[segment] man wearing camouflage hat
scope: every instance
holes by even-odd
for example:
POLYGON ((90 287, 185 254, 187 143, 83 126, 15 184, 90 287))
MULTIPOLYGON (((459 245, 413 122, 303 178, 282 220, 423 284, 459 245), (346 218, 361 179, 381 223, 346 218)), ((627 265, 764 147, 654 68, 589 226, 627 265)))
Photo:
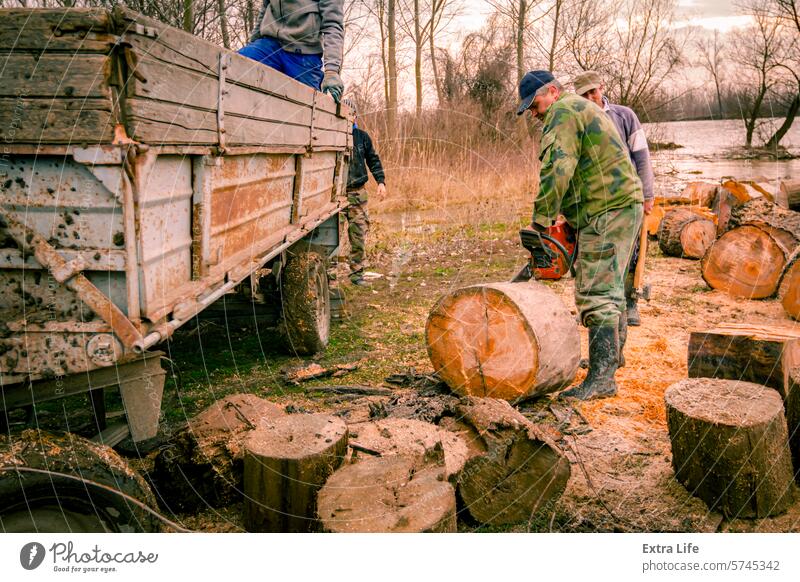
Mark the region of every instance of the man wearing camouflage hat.
MULTIPOLYGON (((625 144, 643 187, 644 205, 644 213, 649 214, 652 209, 654 201, 653 174, 647 139, 641 124, 634 111, 627 107, 610 103, 604 93, 605 87, 599 74, 594 71, 584 71, 573 79, 575 93, 595 103, 609 115, 625 144)), ((635 290, 633 286, 635 269, 639 260, 646 260, 639 256, 639 240, 637 236, 632 258, 625 281, 625 289, 628 325, 635 326, 641 325, 635 290)))
POLYGON ((589 328, 589 370, 585 380, 578 386, 561 394, 583 400, 613 396, 618 390, 613 376, 618 368, 621 350, 618 326, 625 309, 624 278, 642 217, 643 199, 641 185, 627 151, 609 117, 596 105, 574 94, 565 92, 549 71, 531 71, 524 76, 519 85, 520 102, 517 115, 529 111, 543 122, 540 161, 540 190, 534 202, 532 227, 540 231, 552 225, 555 218, 561 213, 577 232, 578 254, 576 261, 575 299, 583 325, 589 328))

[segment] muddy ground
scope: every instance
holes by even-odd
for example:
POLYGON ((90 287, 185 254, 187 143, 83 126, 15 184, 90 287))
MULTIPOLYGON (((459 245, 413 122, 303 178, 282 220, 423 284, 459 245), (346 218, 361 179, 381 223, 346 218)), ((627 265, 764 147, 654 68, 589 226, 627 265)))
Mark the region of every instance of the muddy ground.
MULTIPOLYGON (((652 286, 652 300, 641 305, 643 326, 631 329, 626 350, 627 367, 616 373, 620 391, 615 398, 580 404, 577 413, 561 425, 550 409, 552 398, 521 404, 520 409, 533 421, 547 425, 572 463, 572 477, 561 500, 531 522, 502 531, 654 531, 800 531, 800 498, 786 515, 771 519, 727 521, 690 495, 674 478, 662 395, 669 385, 686 377, 688 332, 731 321, 761 323, 788 322, 778 301, 741 301, 709 289, 700 277, 699 262, 664 257, 652 243, 648 255, 648 279, 652 286)), ((280 371, 310 361, 286 355, 271 329, 209 325, 199 330, 183 330, 167 349, 182 378, 169 382, 165 433, 217 399, 234 392, 252 392, 288 407, 292 411, 330 411, 350 422, 360 422, 390 397, 334 395, 314 391, 314 386, 338 384, 388 386, 400 395, 415 390, 383 382, 392 373, 432 373, 425 349, 423 331, 428 310, 442 293, 469 284, 510 279, 525 259, 517 240, 517 224, 498 223, 479 227, 424 228, 395 235, 391 243, 373 245, 371 270, 384 275, 367 288, 354 288, 341 276, 339 285, 346 297, 346 315, 333 325, 329 350, 314 359, 322 365, 359 362, 360 368, 341 377, 319 380, 298 386, 287 385, 280 371)), ((204 531, 241 531, 241 504, 176 518, 188 527, 204 531)), ((567 305, 573 306, 571 279, 551 284, 567 305)), ((459 527, 465 531, 489 531, 462 518, 459 527)), ((152 456, 134 461, 145 472, 151 467, 152 456)), ((586 331, 582 329, 583 354, 586 350, 586 331)))

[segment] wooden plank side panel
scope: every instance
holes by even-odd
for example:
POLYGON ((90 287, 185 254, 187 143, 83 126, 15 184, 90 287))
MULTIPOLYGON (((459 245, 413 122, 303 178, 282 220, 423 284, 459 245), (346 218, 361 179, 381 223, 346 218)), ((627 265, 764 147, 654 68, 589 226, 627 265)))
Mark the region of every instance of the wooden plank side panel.
MULTIPOLYGON (((212 145, 218 143, 216 112, 196 109, 178 104, 137 98, 127 100, 128 114, 128 134, 138 141, 150 144, 207 144, 212 145)), ((255 146, 272 146, 303 147, 309 144, 310 131, 308 127, 272 121, 267 121, 245 118, 228 113, 225 117, 226 140, 228 146, 246 145, 255 146)), ((347 133, 321 130, 314 133, 319 138, 313 142, 316 147, 345 147, 347 142, 347 133)))
POLYGON ((118 38, 114 35, 109 11, 100 9, 0 9, 0 52, 43 51, 53 52, 60 51, 72 53, 79 52, 91 52, 108 53, 118 38))
POLYGON ((56 99, 0 98, 0 140, 8 144, 27 143, 45 144, 49 143, 70 144, 109 142, 113 140, 114 125, 110 99, 56 99))
POLYGON ((0 97, 14 97, 21 96, 30 97, 102 98, 111 99, 111 91, 108 83, 111 70, 111 58, 106 55, 76 53, 72 55, 56 54, 44 54, 37 58, 33 55, 22 53, 0 55, 0 97))
MULTIPOLYGON (((218 105, 218 79, 215 74, 189 69, 175 62, 166 62, 145 53, 136 56, 136 76, 129 81, 128 86, 130 96, 178 104, 204 110, 216 110, 218 105)), ((311 104, 299 103, 268 93, 232 83, 227 77, 224 110, 225 115, 306 126, 311 126, 311 104)), ((349 123, 333 114, 317 109, 315 113, 315 128, 346 132, 349 123)), ((316 101, 320 104, 324 100, 318 95, 316 101)), ((282 75, 284 81, 293 81, 282 75)))

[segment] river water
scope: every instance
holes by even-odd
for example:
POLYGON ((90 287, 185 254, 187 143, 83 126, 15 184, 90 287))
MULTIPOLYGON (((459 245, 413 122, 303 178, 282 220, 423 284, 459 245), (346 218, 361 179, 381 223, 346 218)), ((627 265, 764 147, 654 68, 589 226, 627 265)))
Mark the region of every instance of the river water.
MULTIPOLYGON (((723 120, 719 121, 693 121, 646 124, 645 129, 650 139, 662 143, 672 142, 683 146, 677 149, 655 149, 651 152, 656 176, 657 194, 670 195, 680 190, 687 181, 701 179, 718 180, 724 178, 732 178, 740 180, 763 180, 800 179, 800 159, 787 160, 749 159, 743 157, 742 147, 745 137, 744 123, 740 120, 723 120)), ((792 155, 800 156, 800 120, 797 120, 780 144, 792 155)), ((756 132, 754 142, 763 143, 780 119, 763 120, 762 128, 756 132)))

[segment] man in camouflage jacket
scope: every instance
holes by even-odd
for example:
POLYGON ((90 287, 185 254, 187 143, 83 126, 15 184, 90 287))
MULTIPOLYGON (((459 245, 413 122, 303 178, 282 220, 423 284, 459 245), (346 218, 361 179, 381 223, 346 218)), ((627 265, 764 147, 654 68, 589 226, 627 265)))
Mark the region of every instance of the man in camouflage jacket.
POLYGON ((563 92, 561 86, 549 71, 531 71, 524 76, 519 87, 521 100, 518 115, 528 110, 543 121, 540 161, 540 189, 535 201, 532 227, 540 231, 550 226, 560 213, 577 232, 578 252, 576 263, 575 299, 583 325, 589 328, 589 372, 581 385, 561 394, 583 400, 592 398, 613 396, 617 391, 614 374, 619 366, 624 340, 619 333, 625 310, 624 278, 643 214, 643 197, 641 185, 626 149, 609 117, 593 103, 574 94, 563 92))

